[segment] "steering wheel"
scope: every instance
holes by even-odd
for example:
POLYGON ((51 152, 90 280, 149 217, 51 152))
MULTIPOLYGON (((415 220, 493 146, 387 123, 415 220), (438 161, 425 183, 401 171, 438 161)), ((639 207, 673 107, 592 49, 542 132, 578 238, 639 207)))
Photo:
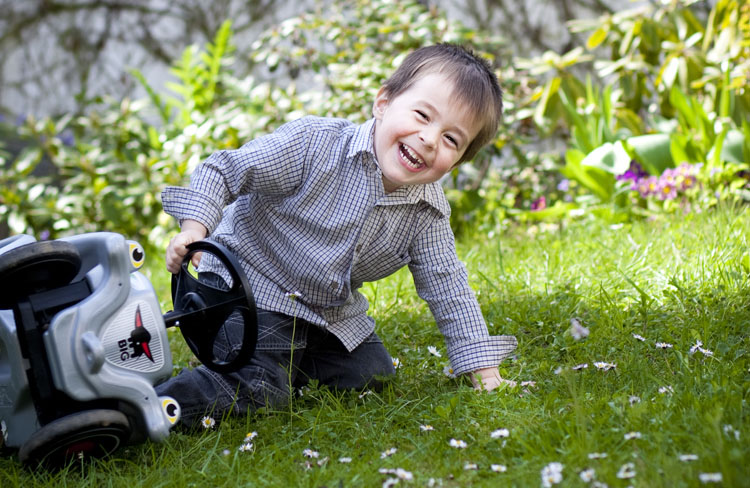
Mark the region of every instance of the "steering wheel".
POLYGON ((257 341, 257 311, 249 283, 238 260, 222 245, 215 242, 203 240, 191 243, 187 246, 188 252, 184 258, 179 273, 172 276, 172 295, 174 310, 164 315, 166 327, 178 326, 186 342, 198 359, 208 368, 219 373, 229 373, 237 370, 246 365, 254 353, 257 341), (231 279, 231 285, 223 289, 208 284, 192 275, 189 268, 193 255, 199 252, 211 254, 221 263, 231 279), (218 335, 227 320, 235 312, 239 313, 244 324, 244 330, 242 342, 235 356, 227 360, 217 358, 214 351, 214 345, 218 335))

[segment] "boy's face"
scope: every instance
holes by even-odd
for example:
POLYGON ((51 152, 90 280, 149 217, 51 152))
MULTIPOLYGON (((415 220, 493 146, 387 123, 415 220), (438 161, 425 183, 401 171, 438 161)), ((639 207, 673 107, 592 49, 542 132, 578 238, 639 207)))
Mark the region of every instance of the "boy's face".
POLYGON ((481 128, 481 121, 454 96, 453 84, 447 77, 439 73, 432 73, 424 76, 395 98, 389 99, 381 87, 373 105, 373 114, 376 120, 374 139, 375 152, 383 177, 385 192, 390 192, 404 185, 427 184, 438 180, 452 169, 481 128))

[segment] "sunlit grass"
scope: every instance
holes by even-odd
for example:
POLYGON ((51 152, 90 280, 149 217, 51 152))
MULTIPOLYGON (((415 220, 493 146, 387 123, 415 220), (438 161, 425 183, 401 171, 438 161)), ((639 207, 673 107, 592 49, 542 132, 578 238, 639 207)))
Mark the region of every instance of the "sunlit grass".
MULTIPOLYGON (((412 475, 398 483, 419 486, 541 486, 541 471, 553 461, 563 464, 562 486, 584 486, 578 473, 592 467, 595 479, 613 487, 633 485, 675 487, 701 485, 700 474, 721 473, 724 486, 750 486, 747 395, 750 384, 748 289, 750 216, 746 210, 726 210, 612 227, 599 221, 575 223, 554 232, 535 233, 524 227, 491 237, 477 234, 461 240, 459 248, 493 334, 516 334, 520 345, 514 358, 500 365, 504 377, 535 384, 486 394, 474 393, 467 379, 445 377, 446 351, 426 305, 417 298, 407 271, 365 288, 382 338, 401 366, 381 393, 335 393, 313 385, 287 407, 228 419, 214 429, 194 434, 175 433, 163 444, 147 443, 123 448, 110 460, 74 465, 57 474, 23 470, 12 457, 0 460, 0 486, 380 486, 400 468, 412 475), (572 318, 590 331, 588 336, 577 341, 570 331, 572 318), (257 432, 252 451, 239 451, 247 432, 257 432), (493 438, 492 432, 507 427, 509 436, 493 438), (607 371, 596 368, 597 361, 617 366, 607 371), (464 440, 466 448, 451 447, 451 439, 464 440), (305 448, 318 452, 316 459, 303 456, 305 448), (711 355, 692 349, 699 342, 711 355), (428 351, 434 345, 442 358, 428 351), (657 348, 659 341, 672 347, 657 348)), ((186 365, 190 357, 178 333, 171 336, 176 364, 186 365)), ((151 278, 160 294, 168 293, 168 279, 155 267, 151 278)))

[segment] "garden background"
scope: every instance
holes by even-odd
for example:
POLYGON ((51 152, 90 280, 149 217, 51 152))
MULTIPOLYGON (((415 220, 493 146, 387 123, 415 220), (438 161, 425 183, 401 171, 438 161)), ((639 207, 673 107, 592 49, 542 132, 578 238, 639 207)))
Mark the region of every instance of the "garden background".
MULTIPOLYGON (((174 434, 166 443, 130 447, 108 461, 76 464, 57 474, 24 471, 11 457, 0 459, 2 486, 73 484, 226 485, 235 483, 364 486, 395 482, 447 486, 605 483, 612 486, 686 486, 715 482, 734 487, 748 485, 747 400, 749 383, 747 294, 750 257, 747 250, 750 143, 750 4, 732 0, 634 2, 613 12, 602 2, 556 2, 556 9, 581 3, 588 8, 583 19, 565 18, 563 42, 550 42, 527 22, 499 30, 493 20, 514 16, 504 1, 468 2, 458 11, 476 20, 470 28, 447 8, 423 3, 355 0, 311 5, 309 12, 272 23, 249 42, 237 43, 237 15, 212 31, 210 42, 188 46, 171 63, 172 81, 158 86, 134 66, 121 75, 140 87, 142 98, 115 98, 81 89, 74 107, 59 116, 5 115, 0 132, 7 148, 0 155, 0 221, 6 234, 27 233, 42 239, 98 230, 117 231, 143 244, 149 256, 148 273, 168 310, 167 281, 160 256, 176 225, 161 210, 159 195, 163 186, 185 184, 194 166, 216 149, 230 148, 307 113, 367 120, 376 89, 411 48, 440 41, 462 42, 491 57, 505 89, 506 114, 495 143, 444 181, 459 247, 493 333, 513 333, 520 339, 517 355, 501 367, 518 386, 479 396, 464 381, 444 375, 445 362, 439 335, 405 273, 365 288, 381 333, 401 368, 382 394, 337 394, 313 387, 282 411, 261 411, 197 435, 174 434), (245 443, 246 432, 259 433, 245 443)), ((176 367, 192 361, 177 335, 172 338, 176 367)), ((13 29, 6 29, 0 43, 12 38, 13 29)), ((77 2, 41 2, 59 7, 77 2)))

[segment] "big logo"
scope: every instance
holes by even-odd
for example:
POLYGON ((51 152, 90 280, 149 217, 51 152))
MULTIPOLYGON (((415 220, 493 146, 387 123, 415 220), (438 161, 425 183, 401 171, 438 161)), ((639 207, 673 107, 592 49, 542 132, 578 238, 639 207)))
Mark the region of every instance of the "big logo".
POLYGON ((125 361, 131 358, 138 358, 145 355, 151 362, 155 362, 150 349, 151 335, 143 325, 143 321, 140 306, 138 306, 135 315, 135 324, 128 339, 123 339, 118 341, 118 346, 120 349, 120 360, 125 361))

